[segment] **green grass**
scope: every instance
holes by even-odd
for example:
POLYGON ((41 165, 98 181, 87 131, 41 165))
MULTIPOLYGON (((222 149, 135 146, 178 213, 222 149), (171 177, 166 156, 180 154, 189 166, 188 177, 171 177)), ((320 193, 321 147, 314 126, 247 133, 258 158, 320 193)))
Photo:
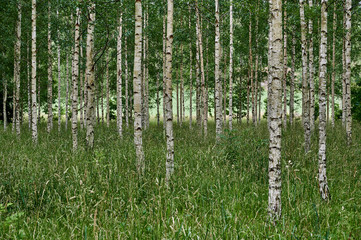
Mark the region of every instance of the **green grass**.
POLYGON ((20 140, 11 133, 11 128, 6 132, 0 129, 0 239, 219 239, 361 239, 361 157, 361 124, 354 123, 354 143, 351 147, 346 146, 344 131, 339 122, 334 130, 329 126, 327 135, 328 179, 332 198, 329 203, 322 202, 318 191, 317 172, 317 133, 313 136, 311 152, 305 155, 303 149, 303 132, 299 123, 283 133, 282 152, 282 218, 276 226, 269 224, 267 211, 268 191, 268 130, 265 121, 258 127, 235 124, 236 130, 224 133, 220 146, 215 145, 215 125, 211 122, 209 126, 209 137, 205 139, 194 130, 189 131, 188 124, 175 125, 175 172, 169 190, 164 185, 166 147, 162 129, 154 124, 144 134, 144 145, 146 160, 146 172, 143 178, 139 178, 136 172, 132 130, 125 130, 123 141, 119 139, 113 122, 109 129, 100 125, 96 127, 95 149, 91 152, 85 148, 85 133, 82 129, 79 134, 79 150, 73 153, 70 129, 59 134, 55 128, 49 136, 44 123, 39 126, 39 144, 35 147, 31 141, 31 135, 24 124, 20 140))

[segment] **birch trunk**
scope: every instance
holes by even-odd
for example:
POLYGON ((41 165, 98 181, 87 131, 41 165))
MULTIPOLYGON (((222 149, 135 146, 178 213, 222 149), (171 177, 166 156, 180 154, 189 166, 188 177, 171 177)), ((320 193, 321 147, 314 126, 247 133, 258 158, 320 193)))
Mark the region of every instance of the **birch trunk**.
POLYGON ((16 131, 18 138, 20 135, 20 83, 20 72, 21 50, 21 12, 22 8, 21 1, 18 1, 17 7, 18 15, 16 25, 16 30, 15 32, 16 38, 14 56, 14 72, 15 94, 15 105, 13 106, 15 109, 15 122, 12 124, 16 123, 16 131))
POLYGON ((310 149, 310 114, 309 116, 310 111, 309 107, 310 105, 309 90, 308 80, 307 57, 307 51, 306 28, 306 23, 305 19, 304 8, 305 0, 300 0, 300 7, 301 29, 301 36, 302 58, 302 116, 304 132, 305 145, 304 146, 306 154, 310 149))
MULTIPOLYGON (((31 130, 32 118, 31 95, 31 84, 30 67, 30 52, 29 41, 27 41, 27 81, 28 99, 28 124, 29 130, 31 130)), ((5 78, 4 80, 6 80, 5 78)))
MULTIPOLYGON (((58 132, 60 132, 61 128, 61 57, 60 44, 58 39, 57 53, 57 57, 58 77, 58 132)), ((58 27, 57 33, 57 37, 59 40, 60 36, 60 32, 58 27)), ((59 18, 59 11, 57 8, 57 18, 59 18)))
POLYGON ((141 68, 142 64, 141 62, 142 56, 142 4, 141 0, 135 0, 135 37, 134 60, 133 80, 134 112, 134 140, 136 151, 136 156, 137 162, 136 164, 139 175, 143 174, 145 169, 145 164, 143 148, 142 139, 142 102, 141 87, 142 72, 141 68))
POLYGON ((3 79, 3 84, 4 82, 3 88, 4 86, 3 92, 4 96, 3 94, 3 116, 4 128, 4 132, 7 128, 7 112, 6 108, 7 102, 7 79, 5 77, 4 71, 2 75, 3 79))
POLYGON ((52 92, 52 81, 53 83, 52 74, 52 48, 51 29, 51 8, 50 1, 48 1, 48 85, 47 94, 48 114, 47 131, 49 134, 53 127, 53 122, 52 103, 52 97, 53 99, 52 92))
MULTIPOLYGON (((165 133, 166 125, 166 113, 165 100, 166 78, 166 14, 164 14, 163 19, 163 47, 162 51, 163 63, 163 90, 163 102, 162 100, 163 106, 163 128, 165 133)), ((163 0, 164 5, 165 5, 165 1, 163 0)))
MULTIPOLYGON (((315 99, 314 88, 315 90, 314 81, 314 76, 315 72, 314 67, 313 44, 313 23, 312 18, 310 18, 308 28, 309 26, 309 37, 310 35, 309 44, 309 86, 310 90, 309 101, 309 106, 310 116, 309 115, 310 122, 310 128, 311 134, 314 130, 315 120, 314 114, 315 108, 315 99)), ((309 8, 313 8, 313 0, 309 0, 309 8)))
POLYGON ((250 100, 249 91, 251 91, 252 112, 252 118, 253 124, 255 124, 254 111, 254 91, 253 72, 253 64, 252 45, 252 21, 251 14, 250 12, 249 31, 249 75, 249 81, 251 85, 252 86, 248 86, 248 94, 247 99, 248 97, 247 104, 247 123, 249 123, 249 108, 250 100))
POLYGON ((287 4, 287 0, 284 0, 284 20, 283 24, 284 29, 283 32, 284 33, 283 38, 283 62, 284 68, 283 73, 283 126, 286 130, 287 124, 287 71, 288 67, 287 56, 287 10, 286 8, 287 4))
POLYGON ((106 118, 107 126, 109 129, 110 121, 110 110, 109 101, 110 97, 109 80, 109 53, 107 54, 106 63, 106 105, 106 118))
POLYGON ((346 20, 346 16, 345 5, 343 5, 344 9, 343 17, 343 21, 342 48, 342 63, 343 67, 342 76, 342 124, 345 128, 346 120, 346 106, 345 102, 346 96, 346 79, 345 75, 346 71, 346 59, 345 55, 346 43, 345 38, 346 20))
POLYGON ((268 209, 270 217, 273 221, 280 219, 281 213, 281 139, 282 111, 282 84, 281 80, 283 76, 282 42, 282 0, 272 0, 272 6, 271 11, 272 15, 271 19, 272 35, 272 49, 270 57, 270 69, 271 79, 269 104, 270 126, 269 131, 270 135, 269 156, 269 195, 268 202, 269 204, 268 209))
POLYGON ((329 200, 329 190, 327 181, 326 170, 326 85, 327 63, 327 0, 321 0, 321 27, 320 58, 320 62, 319 69, 320 67, 319 76, 320 85, 319 92, 319 140, 318 163, 319 167, 318 172, 319 187, 321 196, 323 200, 329 200))
POLYGON ((199 49, 200 66, 201 82, 202 95, 203 105, 203 128, 205 138, 207 135, 207 127, 208 115, 207 102, 207 98, 205 86, 205 80, 204 63, 203 52, 202 37, 202 33, 200 19, 200 15, 198 6, 198 2, 196 0, 196 5, 197 25, 197 33, 199 49))
POLYGON ((69 99, 69 57, 67 54, 66 59, 66 94, 65 105, 66 103, 65 108, 65 127, 67 130, 68 122, 68 107, 69 103, 68 105, 69 99))
POLYGON ((79 67, 79 55, 80 33, 80 18, 81 14, 79 8, 77 8, 76 13, 75 33, 74 42, 74 53, 72 71, 73 94, 72 95, 72 131, 73 145, 73 149, 76 150, 78 146, 77 139, 77 134, 78 102, 78 89, 79 67))
POLYGON ((34 143, 38 143, 37 119, 37 96, 36 92, 37 88, 36 84, 37 78, 37 71, 36 50, 36 20, 37 16, 36 9, 36 0, 32 0, 32 13, 31 17, 32 27, 32 47, 31 45, 32 58, 31 69, 32 67, 31 75, 32 73, 31 88, 31 94, 32 116, 32 128, 31 126, 32 132, 32 139, 34 143))
POLYGON ((295 49, 296 43, 295 34, 293 30, 292 39, 292 44, 291 67, 291 73, 290 92, 290 124, 292 125, 294 122, 294 99, 295 75, 295 57, 296 53, 295 49))
POLYGON ((233 112, 233 0, 230 0, 230 47, 229 70, 229 129, 232 130, 233 112))
POLYGON ((183 121, 183 96, 184 98, 183 91, 183 84, 184 86, 183 77, 183 45, 181 45, 181 57, 180 70, 180 96, 179 100, 180 100, 179 104, 180 110, 179 108, 180 118, 180 125, 182 125, 183 121))
POLYGON ((345 122, 347 139, 348 145, 351 145, 352 141, 352 126, 351 103, 351 4, 352 0, 346 0, 345 7, 345 23, 346 27, 345 29, 346 33, 345 40, 345 68, 346 66, 345 73, 345 88, 346 92, 345 97, 345 122))
POLYGON ((79 72, 80 70, 79 77, 79 84, 80 82, 79 88, 80 100, 79 98, 80 116, 80 125, 81 129, 83 129, 84 119, 84 110, 83 99, 84 101, 83 94, 83 89, 84 85, 83 78, 83 62, 83 48, 81 42, 82 44, 82 35, 80 35, 80 51, 79 68, 79 72))
POLYGON ((337 21, 336 10, 336 2, 334 2, 333 17, 333 31, 332 50, 332 69, 331 96, 331 119, 332 127, 334 127, 335 123, 335 75, 336 73, 335 68, 336 56, 335 51, 336 53, 336 36, 337 24, 336 19, 337 21))
POLYGON ((167 33, 166 40, 167 38, 166 51, 166 92, 165 96, 166 104, 166 137, 167 145, 166 166, 166 183, 169 184, 172 175, 174 171, 174 146, 173 125, 173 121, 172 98, 172 58, 173 36, 173 0, 168 0, 167 8, 167 33))
POLYGON ((202 124, 201 113, 201 100, 200 81, 200 62, 199 51, 198 32, 198 24, 196 24, 197 39, 196 42, 196 116, 197 124, 200 128, 202 124))
POLYGON ((121 139, 122 137, 122 87, 122 18, 123 14, 121 11, 119 19, 119 24, 117 44, 117 121, 118 133, 121 139))
POLYGON ((192 94, 193 96, 193 85, 192 68, 193 64, 192 63, 192 43, 191 24, 191 8, 189 5, 189 33, 190 39, 189 54, 190 67, 189 65, 190 70, 189 75, 189 94, 190 98, 189 103, 190 110, 189 121, 189 126, 191 130, 192 128, 193 108, 192 104, 193 104, 192 94))
POLYGON ((125 45, 124 43, 125 51, 125 97, 126 101, 125 106, 125 114, 126 126, 128 129, 129 125, 129 98, 128 81, 128 60, 127 41, 127 37, 125 37, 125 45))
POLYGON ((94 135, 95 113, 95 105, 94 93, 95 89, 94 58, 93 54, 94 48, 94 34, 95 12, 95 6, 94 2, 90 2, 90 6, 88 8, 90 13, 88 19, 87 35, 86 56, 86 64, 87 96, 86 124, 87 124, 86 138, 87 146, 93 149, 94 145, 94 135))
POLYGON ((159 126, 160 122, 160 116, 159 101, 160 100, 159 97, 159 71, 158 72, 156 80, 156 96, 157 112, 156 116, 157 120, 157 126, 159 126))
POLYGON ((221 89, 220 68, 220 39, 219 18, 219 1, 215 0, 215 88, 216 120, 216 141, 219 142, 221 133, 222 133, 222 108, 221 89))

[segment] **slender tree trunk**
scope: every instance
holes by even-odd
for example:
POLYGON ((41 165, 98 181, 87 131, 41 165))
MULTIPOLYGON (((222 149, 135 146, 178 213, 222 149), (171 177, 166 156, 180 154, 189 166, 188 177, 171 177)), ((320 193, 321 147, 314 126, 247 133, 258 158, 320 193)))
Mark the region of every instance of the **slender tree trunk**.
MULTIPOLYGON (((59 40, 58 41, 57 51, 57 55, 58 79, 58 132, 60 132, 61 128, 61 53, 59 40)), ((58 39, 60 38, 60 32, 58 27, 57 33, 57 37, 58 39)), ((59 11, 57 8, 57 18, 59 18, 59 11)))
POLYGON ((323 200, 329 200, 329 190, 327 181, 326 170, 326 85, 327 63, 327 0, 321 0, 321 25, 320 60, 320 64, 319 79, 320 83, 319 94, 319 144, 318 161, 319 169, 318 176, 320 193, 323 200))
POLYGON ((141 86, 142 72, 141 68, 142 64, 141 62, 142 56, 142 4, 141 0, 135 0, 135 37, 134 60, 133 82, 134 100, 134 113, 135 117, 134 122, 134 140, 136 151, 136 156, 137 162, 136 164, 138 172, 140 175, 144 173, 145 168, 145 164, 143 148, 142 137, 142 97, 141 93, 142 85, 141 86))
POLYGON ((4 132, 7 128, 7 112, 6 108, 7 102, 7 79, 5 77, 4 71, 2 75, 3 79, 3 85, 4 83, 3 88, 4 86, 3 92, 4 96, 3 94, 3 118, 4 128, 4 132))
POLYGON ((110 110, 109 101, 110 97, 109 80, 109 56, 110 54, 108 52, 106 59, 106 118, 107 126, 109 129, 110 121, 110 110))
POLYGON ((287 4, 287 0, 284 0, 284 10, 283 29, 284 27, 283 34, 283 60, 284 68, 283 73, 284 71, 283 78, 283 126, 286 130, 287 124, 287 71, 288 67, 287 48, 287 10, 286 8, 287 4))
POLYGON ((233 112, 233 0, 230 0, 230 46, 229 44, 230 48, 229 69, 229 129, 232 130, 233 112))
POLYGON ((200 65, 201 83, 203 106, 203 128, 205 138, 207 135, 207 130, 208 114, 208 110, 206 106, 207 104, 207 99, 205 85, 205 77, 204 62, 203 53, 202 36, 202 32, 200 20, 200 15, 198 6, 198 2, 196 0, 196 5, 197 25, 197 31, 199 50, 200 65))
POLYGON ((124 45, 125 51, 125 100, 126 98, 125 109, 126 107, 125 114, 126 126, 128 129, 129 125, 129 98, 128 81, 128 60, 127 41, 127 37, 125 37, 125 41, 124 45))
POLYGON ((272 34, 272 49, 270 57, 270 72, 272 80, 270 87, 269 109, 270 119, 270 126, 269 131, 270 135, 269 156, 269 197, 268 202, 269 204, 268 209, 271 220, 276 220, 280 219, 281 213, 281 136, 282 114, 282 82, 281 80, 283 75, 282 42, 282 0, 272 0, 272 6, 271 10, 272 16, 271 20, 272 34))
MULTIPOLYGON (((162 53, 163 61, 163 90, 163 102, 162 100, 163 106, 163 124, 164 132, 165 134, 166 124, 166 113, 165 100, 166 78, 166 14, 164 14, 163 19, 163 49, 162 53)), ((165 5, 165 0, 163 0, 163 4, 165 5)))
POLYGON ((335 55, 336 49, 336 36, 337 24, 336 19, 337 21, 336 10, 336 2, 334 2, 333 17, 333 31, 332 50, 332 73, 331 92, 331 106, 332 110, 331 113, 331 117, 332 127, 334 127, 335 123, 335 77, 336 71, 335 71, 336 53, 335 55))
POLYGON ((68 122, 68 107, 69 103, 68 105, 69 99, 69 57, 67 54, 66 59, 66 91, 65 108, 65 127, 67 130, 68 122))
POLYGON ((142 42, 143 48, 142 46, 143 51, 142 67, 142 108, 142 125, 144 130, 146 130, 146 97, 147 99, 146 92, 146 80, 147 82, 146 75, 146 35, 145 31, 146 27, 146 20, 145 13, 144 11, 143 22, 143 29, 142 42))
POLYGON ((16 131, 18 138, 20 135, 20 72, 21 50, 21 19, 22 15, 21 12, 22 8, 21 1, 18 1, 17 7, 18 15, 16 23, 16 28, 15 33, 16 39, 15 43, 14 60, 14 71, 15 95, 15 104, 13 107, 15 110, 15 116, 12 117, 16 121, 12 123, 16 125, 16 131))
POLYGON ((192 104, 193 104, 192 94, 193 96, 193 88, 192 65, 193 67, 192 60, 192 43, 191 24, 191 6, 189 6, 189 35, 190 39, 189 44, 190 42, 189 53, 189 60, 190 64, 189 66, 190 70, 189 75, 189 94, 190 98, 189 103, 190 110, 189 111, 189 126, 191 130, 192 128, 193 108, 192 104))
MULTIPOLYGON (((267 81, 267 120, 268 130, 270 127, 270 123, 271 121, 269 112, 270 110, 270 101, 269 101, 271 94, 271 89, 270 89, 272 81, 271 69, 271 55, 273 50, 272 41, 273 30, 272 23, 272 13, 273 12, 269 11, 268 21, 269 25, 268 42, 268 65, 267 70, 268 74, 267 81)), ((269 0, 269 9, 272 9, 273 7, 273 1, 271 0, 269 0)))
POLYGON ((38 107, 37 110, 38 111, 37 118, 37 122, 40 123, 41 121, 41 95, 40 96, 41 90, 40 80, 38 77, 37 82, 38 80, 37 91, 38 91, 37 94, 38 107))
POLYGON ((160 75, 158 70, 156 81, 156 96, 157 112, 156 116, 157 120, 157 126, 161 125, 160 124, 160 116, 159 101, 160 100, 159 95, 159 81, 160 75))
POLYGON ((177 110, 176 108, 177 114, 177 124, 178 126, 180 121, 179 118, 179 81, 178 83, 179 79, 179 69, 176 75, 176 102, 177 110))
POLYGON ((220 39, 219 18, 219 1, 215 0, 215 93, 216 115, 216 141, 220 141, 220 136, 222 132, 222 108, 221 89, 220 68, 220 39))
MULTIPOLYGON (((28 122, 29 130, 31 130, 32 119, 32 115, 31 98, 31 84, 30 67, 30 48, 29 41, 27 41, 27 81, 28 99, 28 122)), ((4 80, 6 80, 5 77, 4 80)))
POLYGON ((173 121, 172 98, 172 57, 173 35, 173 0, 168 0, 167 19, 167 33, 166 56, 166 99, 165 97, 166 103, 166 133, 167 145, 166 168, 166 179, 167 185, 170 181, 170 178, 174 171, 174 148, 173 125, 173 121))
POLYGON ((84 78, 83 71, 83 48, 81 42, 82 44, 82 35, 80 35, 80 51, 79 68, 79 72, 80 70, 79 77, 79 84, 80 82, 79 88, 80 100, 79 104, 80 108, 80 126, 82 130, 84 126, 84 106, 83 99, 84 101, 83 94, 84 83, 83 76, 84 78))
MULTIPOLYGON (((313 44, 313 23, 312 18, 310 18, 308 28, 309 26, 309 37, 310 35, 309 42, 309 81, 310 87, 309 85, 310 90, 309 101, 309 105, 310 117, 309 115, 310 121, 310 128, 311 134, 314 130, 315 120, 314 114, 315 108, 315 99, 314 88, 315 90, 314 81, 314 76, 315 72, 314 67, 313 44)), ((313 6, 313 0, 309 0, 309 7, 312 8, 313 6)))
POLYGON ((198 24, 196 27, 197 36, 196 45, 196 118, 198 127, 201 127, 202 123, 201 114, 201 102, 200 77, 200 59, 199 55, 200 55, 199 51, 198 32, 198 24))
POLYGON ((345 68, 346 66, 345 73, 345 88, 346 92, 345 97, 345 106, 346 110, 345 115, 345 122, 347 139, 348 145, 351 145, 352 141, 352 126, 351 103, 351 4, 352 0, 346 0, 345 9, 345 23, 346 27, 345 29, 346 33, 345 40, 345 68))
POLYGON ((36 0, 32 0, 32 13, 31 17, 32 27, 32 45, 31 49, 32 55, 32 61, 31 65, 32 71, 31 70, 32 75, 31 86, 31 94, 32 116, 32 128, 31 126, 32 132, 32 139, 34 143, 38 143, 37 119, 37 97, 36 92, 37 86, 36 87, 37 76, 37 72, 36 51, 36 20, 37 16, 36 9, 36 0))
POLYGON ((87 33, 86 57, 86 63, 87 97, 86 123, 87 125, 86 138, 87 146, 93 149, 94 143, 94 134, 95 112, 95 104, 94 106, 95 101, 94 97, 95 85, 95 77, 94 73, 95 71, 93 51, 94 51, 94 34, 95 12, 95 6, 94 2, 90 2, 90 4, 88 7, 89 11, 87 33))
POLYGON ((295 75, 295 57, 296 53, 295 48, 296 43, 295 34, 293 30, 292 39, 292 47, 291 66, 291 73, 290 92, 290 124, 292 125, 294 122, 294 99, 295 75))
POLYGON ((100 79, 100 95, 101 111, 101 120, 102 124, 104 124, 104 120, 105 116, 104 111, 104 85, 103 74, 102 72, 100 79))
POLYGON ((305 0, 300 0, 300 7, 301 29, 301 35, 302 57, 302 117, 304 130, 305 146, 304 144, 305 152, 308 152, 310 149, 310 114, 309 116, 310 111, 309 108, 310 104, 309 91, 308 79, 307 58, 307 51, 306 28, 306 24, 304 12, 304 8, 305 0))
MULTIPOLYGON (((149 39, 148 35, 144 34, 145 38, 145 47, 144 51, 146 52, 145 65, 145 75, 146 73, 145 82, 145 92, 146 96, 145 101, 145 107, 146 125, 146 129, 150 128, 149 127, 150 121, 149 102, 149 70, 148 66, 149 62, 148 60, 149 52, 149 39)), ((149 5, 147 3, 147 7, 145 15, 146 25, 146 26, 144 33, 148 27, 148 7, 149 5)))
POLYGON ((184 96, 183 94, 184 90, 183 89, 184 85, 183 78, 183 47, 181 44, 181 57, 180 70, 180 96, 179 100, 180 100, 179 104, 180 110, 179 108, 180 118, 180 125, 182 125, 183 121, 183 100, 184 96))
POLYGON ((121 11, 119 21, 119 30, 117 42, 117 121, 118 133, 121 139, 122 137, 122 17, 123 13, 121 11))
POLYGON ((49 134, 52 129, 53 125, 52 100, 53 97, 52 94, 52 81, 53 83, 52 74, 52 48, 51 29, 51 8, 50 1, 48 1, 48 89, 47 94, 48 114, 47 131, 49 134))
POLYGON ((78 146, 77 139, 78 107, 78 89, 79 67, 79 56, 80 34, 80 18, 81 14, 79 8, 77 8, 76 13, 75 33, 74 42, 74 54, 72 72, 73 91, 72 98, 72 129, 73 145, 73 149, 76 150, 78 146))
POLYGON ((249 29, 249 75, 250 80, 249 81, 251 85, 252 86, 248 86, 248 90, 247 97, 248 98, 247 103, 247 123, 249 123, 249 102, 250 100, 249 91, 251 91, 252 112, 252 120, 254 125, 255 123, 255 118, 254 99, 254 91, 253 72, 253 63, 252 44, 252 16, 250 12, 249 29))
POLYGON ((346 43, 345 37, 346 21, 346 11, 345 6, 343 3, 344 10, 343 17, 343 21, 342 48, 342 63, 343 67, 342 78, 342 124, 345 128, 346 120, 346 103, 345 105, 346 99, 346 79, 345 75, 346 71, 346 59, 345 55, 346 43))

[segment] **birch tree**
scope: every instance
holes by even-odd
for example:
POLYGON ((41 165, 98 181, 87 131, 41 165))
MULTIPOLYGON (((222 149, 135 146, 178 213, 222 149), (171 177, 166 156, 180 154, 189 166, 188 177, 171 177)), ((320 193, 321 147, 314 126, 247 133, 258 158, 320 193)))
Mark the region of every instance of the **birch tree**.
POLYGON ((142 97, 141 92, 142 84, 141 86, 142 72, 141 68, 142 50, 142 4, 141 0, 135 0, 135 39, 134 58, 133 81, 134 110, 134 141, 136 152, 136 157, 137 161, 136 166, 137 166, 137 170, 140 175, 144 173, 145 168, 145 164, 143 148, 142 137, 142 97))
POLYGON ((173 4, 173 0, 167 0, 167 23, 166 46, 166 91, 165 95, 166 107, 166 143, 167 147, 166 162, 166 183, 169 184, 172 175, 174 171, 174 147, 173 124, 173 120, 172 97, 172 57, 173 51, 172 53, 173 41, 173 10, 174 6, 173 4))
POLYGON ((230 0, 230 47, 229 70, 229 129, 232 130, 233 112, 233 0, 230 0))
POLYGON ((216 140, 218 141, 220 140, 220 136, 222 132, 222 106, 221 91, 220 68, 219 63, 220 65, 220 40, 219 19, 219 1, 215 0, 215 93, 216 115, 216 140))
MULTIPOLYGON (((308 26, 309 28, 309 44, 308 48, 309 60, 309 90, 310 88, 309 95, 309 109, 310 129, 311 133, 313 132, 315 123, 315 119, 314 115, 315 107, 314 79, 315 69, 314 71, 314 66, 313 45, 313 22, 312 17, 310 17, 308 26)), ((309 0, 309 8, 313 8, 313 0, 309 0)))
MULTIPOLYGON (((58 83, 58 130, 60 133, 61 127, 61 53, 59 40, 58 40, 57 52, 57 57, 58 83)), ((57 38, 59 39, 60 37, 60 35, 59 26, 57 32, 57 38)), ((59 18, 59 11, 57 8, 57 18, 59 18)))
POLYGON ((117 43, 117 85, 116 83, 117 89, 117 121, 118 133, 121 139, 122 137, 122 12, 120 13, 119 22, 118 36, 117 43))
POLYGON ((309 93, 308 76, 307 61, 307 51, 306 28, 306 24, 304 10, 305 0, 300 0, 300 8, 301 30, 301 36, 302 58, 302 117, 304 132, 305 146, 304 144, 305 152, 308 152, 310 148, 310 121, 309 108, 310 104, 309 93))
POLYGON ((271 80, 269 90, 270 90, 269 107, 268 111, 270 115, 269 132, 270 136, 269 153, 269 188, 268 209, 271 220, 276 220, 280 219, 281 213, 281 144, 282 106, 282 87, 283 67, 282 44, 282 0, 272 0, 271 10, 271 22, 272 32, 271 30, 272 38, 271 36, 272 43, 270 44, 272 47, 270 58, 270 68, 271 80))
POLYGON ((52 94, 52 84, 53 80, 52 73, 52 48, 51 29, 51 8, 50 1, 48 1, 48 88, 47 94, 48 114, 47 131, 49 134, 52 129, 53 125, 52 100, 53 97, 52 94))
POLYGON ((331 90, 331 123, 333 128, 335 124, 335 77, 336 73, 335 69, 336 57, 335 51, 336 53, 336 36, 337 24, 336 19, 337 21, 336 8, 336 2, 334 2, 333 15, 333 31, 332 50, 332 71, 331 90))
POLYGON ((18 1, 17 8, 18 14, 16 24, 16 28, 15 32, 16 38, 15 42, 14 61, 14 81, 16 90, 15 91, 15 106, 12 107, 15 109, 15 117, 16 131, 18 138, 20 135, 20 101, 19 103, 20 97, 20 72, 21 50, 21 20, 22 16, 21 12, 22 8, 21 1, 18 1))
POLYGON ((345 5, 345 24, 346 28, 345 29, 346 33, 345 40, 345 68, 346 66, 345 73, 345 121, 347 140, 347 142, 350 146, 352 142, 352 126, 351 103, 351 4, 352 0, 346 0, 345 5))
POLYGON ((94 33, 95 11, 95 6, 94 2, 90 2, 90 5, 88 6, 89 12, 88 21, 87 34, 86 57, 86 63, 87 97, 86 123, 87 124, 86 135, 87 146, 93 149, 94 143, 94 135, 95 113, 95 103, 94 94, 95 90, 94 59, 93 53, 94 49, 94 33))
POLYGON ((32 27, 32 44, 31 49, 32 55, 31 72, 32 76, 31 85, 31 96, 32 102, 31 100, 32 108, 32 139, 34 143, 38 143, 37 119, 37 96, 36 92, 37 88, 37 67, 36 52, 37 54, 36 47, 36 20, 37 16, 36 7, 36 0, 32 0, 32 13, 31 17, 32 27))
POLYGON ((319 79, 320 83, 319 94, 319 140, 318 163, 319 167, 318 172, 319 187, 321 196, 323 200, 329 200, 329 190, 327 181, 326 170, 326 85, 327 63, 327 4, 328 0, 321 0, 321 33, 320 52, 319 79))
POLYGON ((76 150, 78 146, 77 138, 78 108, 78 89, 79 67, 79 56, 80 34, 80 17, 81 13, 79 8, 77 8, 76 11, 76 17, 74 37, 74 48, 72 68, 72 85, 73 83, 72 90, 73 90, 72 97, 72 131, 73 145, 73 149, 76 150))

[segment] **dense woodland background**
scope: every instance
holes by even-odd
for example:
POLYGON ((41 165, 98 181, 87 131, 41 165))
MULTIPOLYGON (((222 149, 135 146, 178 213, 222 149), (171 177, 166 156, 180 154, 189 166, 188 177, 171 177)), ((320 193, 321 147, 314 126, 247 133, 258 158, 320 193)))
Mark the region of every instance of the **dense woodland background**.
POLYGON ((159 1, 147 0, 7 0, 0 2, 0 109, 0 120, 4 126, 0 133, 0 239, 56 239, 60 238, 129 239, 197 239, 274 238, 361 239, 360 195, 361 153, 361 2, 356 0, 226 0, 159 1))

